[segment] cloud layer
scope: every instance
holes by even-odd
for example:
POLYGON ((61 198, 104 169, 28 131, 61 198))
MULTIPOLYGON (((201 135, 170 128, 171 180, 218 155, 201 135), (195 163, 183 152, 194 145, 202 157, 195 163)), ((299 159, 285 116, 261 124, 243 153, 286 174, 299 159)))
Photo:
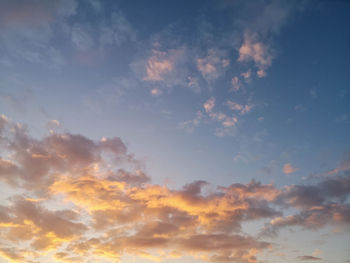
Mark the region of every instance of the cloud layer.
MULTIPOLYGON (((350 224, 350 205, 347 201, 350 191, 350 177, 347 169, 314 185, 292 185, 279 189, 270 184, 265 185, 253 180, 246 184, 238 184, 216 187, 204 181, 196 181, 188 184, 179 189, 171 189, 166 186, 152 184, 149 177, 140 168, 139 162, 127 150, 126 146, 118 137, 110 138, 103 138, 98 142, 81 135, 51 132, 48 136, 40 140, 32 138, 24 126, 9 120, 2 115, 0 119, 0 142, 2 146, 0 165, 0 181, 18 193, 8 197, 8 201, 2 200, 0 214, 0 239, 7 242, 0 242, 0 255, 8 260, 32 262, 41 261, 41 256, 45 251, 55 259, 70 262, 87 262, 92 259, 104 258, 113 261, 130 254, 149 259, 158 260, 188 256, 215 262, 261 262, 258 258, 260 252, 272 248, 273 244, 261 238, 267 236, 276 236, 280 228, 296 226, 311 230, 334 224, 348 228, 350 224), (264 219, 266 223, 259 236, 252 236, 242 232, 242 223, 264 219), (284 208, 294 208, 297 213, 288 215, 283 214, 284 208)), ((207 103, 207 111, 211 113, 215 103, 213 100, 207 103)), ((309 256, 300 256, 300 259, 307 260, 309 256)))

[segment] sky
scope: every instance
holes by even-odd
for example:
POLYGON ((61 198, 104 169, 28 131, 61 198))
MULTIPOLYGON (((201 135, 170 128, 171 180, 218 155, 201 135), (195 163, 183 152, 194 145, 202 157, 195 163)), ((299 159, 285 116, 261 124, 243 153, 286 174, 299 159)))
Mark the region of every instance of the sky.
POLYGON ((0 263, 56 263, 129 262, 200 263, 207 262, 262 263, 296 263, 309 262, 350 263, 350 102, 350 2, 319 0, 217 0, 135 0, 131 1, 107 0, 0 0, 0 263))

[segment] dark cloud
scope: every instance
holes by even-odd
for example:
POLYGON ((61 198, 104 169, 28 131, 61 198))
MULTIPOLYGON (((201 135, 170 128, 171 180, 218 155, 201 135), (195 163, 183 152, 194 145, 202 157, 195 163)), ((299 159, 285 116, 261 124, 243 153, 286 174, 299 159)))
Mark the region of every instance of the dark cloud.
POLYGON ((322 259, 317 257, 311 256, 298 256, 298 259, 306 261, 304 260, 312 260, 312 261, 316 260, 320 260, 322 259))

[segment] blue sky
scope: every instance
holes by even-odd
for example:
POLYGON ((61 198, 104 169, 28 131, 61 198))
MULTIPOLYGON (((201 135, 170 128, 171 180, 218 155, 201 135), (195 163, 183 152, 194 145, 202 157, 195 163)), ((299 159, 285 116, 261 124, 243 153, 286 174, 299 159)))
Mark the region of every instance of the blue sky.
POLYGON ((349 240, 349 211, 350 129, 349 84, 350 36, 348 32, 350 4, 346 1, 108 1, 43 0, 4 1, 0 2, 0 132, 1 154, 0 167, 1 204, 5 213, 0 215, 0 262, 104 262, 110 260, 141 262, 160 259, 164 262, 298 262, 311 261, 344 263, 350 260, 346 245, 349 240), (127 224, 116 219, 126 208, 105 208, 104 202, 120 205, 128 198, 128 208, 142 207, 143 214, 152 213, 150 220, 136 217, 127 224), (64 234, 48 220, 67 220, 80 231, 64 234), (86 180, 87 173, 91 184, 88 194, 64 191, 86 180), (166 213, 169 218, 182 215, 191 218, 185 225, 163 219, 166 213), (122 183, 124 197, 109 195, 116 183, 122 183), (161 235, 150 230, 156 221, 168 230, 161 235), (153 200, 153 192, 161 191, 161 205, 153 200), (222 244, 212 250, 206 247, 206 242, 222 244), (101 224, 110 238, 99 237, 101 224), (233 245, 240 240, 245 246, 225 245, 223 239, 233 245), (89 252, 77 250, 78 244, 84 244, 89 252), (130 230, 126 234, 116 231, 121 226, 130 230), (218 214, 210 218, 215 201, 218 214), (61 213, 78 213, 74 216, 55 216, 61 213), (20 214, 22 207, 28 207, 28 215, 20 214), (35 213, 44 220, 38 222, 32 217, 35 213), (163 213, 154 215, 155 204, 163 213), (119 241, 131 248, 115 246, 119 241), (103 225, 100 221, 100 214, 107 218, 103 225), (224 202, 232 206, 221 211, 224 202), (144 246, 137 243, 140 238, 144 238, 144 246), (96 183, 103 185, 99 193, 96 183))

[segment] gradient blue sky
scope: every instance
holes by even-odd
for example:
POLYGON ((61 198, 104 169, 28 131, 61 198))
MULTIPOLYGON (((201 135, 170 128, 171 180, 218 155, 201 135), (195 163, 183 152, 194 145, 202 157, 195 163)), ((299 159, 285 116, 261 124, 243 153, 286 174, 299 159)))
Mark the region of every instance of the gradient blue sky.
MULTIPOLYGON (((107 184, 120 180, 130 188, 138 186, 141 192, 159 185, 168 189, 170 195, 179 195, 192 205, 193 198, 200 198, 204 203, 223 196, 223 187, 231 187, 236 195, 241 190, 250 210, 257 206, 269 207, 264 214, 231 219, 213 218, 213 222, 223 220, 232 233, 224 238, 250 238, 247 247, 234 246, 210 250, 198 244, 192 245, 194 234, 221 235, 221 230, 209 228, 200 217, 204 215, 210 222, 208 211, 195 214, 179 207, 173 208, 196 218, 192 223, 203 230, 186 229, 188 236, 167 232, 167 247, 147 239, 142 247, 136 245, 133 249, 115 248, 118 255, 111 259, 123 262, 146 262, 153 259, 168 262, 295 262, 313 261, 333 263, 349 263, 350 255, 348 250, 350 218, 350 139, 350 66, 350 1, 194 1, 107 1, 43 0, 11 1, 1 0, 0 5, 0 110, 3 130, 0 168, 1 204, 7 215, 0 214, 0 262, 104 262, 94 243, 86 256, 70 250, 70 246, 98 236, 93 226, 96 210, 87 208, 63 191, 59 197, 53 189, 61 182, 56 176, 60 174, 73 179, 96 166, 94 180, 105 180, 107 184), (35 227, 48 241, 54 233, 28 216, 23 219, 18 213, 20 205, 31 207, 34 203, 53 217, 56 210, 80 211, 79 218, 75 220, 89 229, 88 233, 79 233, 72 239, 36 247, 34 229, 31 237, 13 236, 6 217, 20 225, 35 227), (35 174, 30 168, 43 165, 34 163, 39 152, 68 158, 72 152, 79 162, 68 160, 62 169, 50 162, 41 176, 35 174), (121 168, 142 179, 135 185, 120 175, 121 168), (30 148, 37 154, 31 160, 24 158, 24 152, 30 148), (40 191, 26 182, 46 181, 40 191), (105 156, 110 147, 116 147, 113 151, 118 160, 105 156), (95 160, 85 157, 90 150, 100 157, 95 160), (9 163, 18 168, 18 173, 9 172, 9 163), (178 244, 180 238, 186 238, 188 246, 178 244), (120 137, 120 143, 106 138, 120 137), (94 147, 80 146, 93 141, 94 147), (87 141, 77 139, 77 135, 83 136, 87 141), (128 154, 117 147, 128 149, 128 154), (109 173, 116 173, 114 180, 109 173), (196 187, 187 187, 192 182, 196 187)), ((149 223, 136 218, 123 238, 139 238, 149 223)), ((117 233, 110 240, 104 239, 101 244, 109 248, 121 237, 117 233)), ((104 226, 110 230, 117 227, 113 224, 104 226)), ((158 216, 154 222, 165 222, 158 216)), ((208 238, 208 243, 219 242, 208 238)), ((136 198, 128 192, 128 198, 136 198)))

